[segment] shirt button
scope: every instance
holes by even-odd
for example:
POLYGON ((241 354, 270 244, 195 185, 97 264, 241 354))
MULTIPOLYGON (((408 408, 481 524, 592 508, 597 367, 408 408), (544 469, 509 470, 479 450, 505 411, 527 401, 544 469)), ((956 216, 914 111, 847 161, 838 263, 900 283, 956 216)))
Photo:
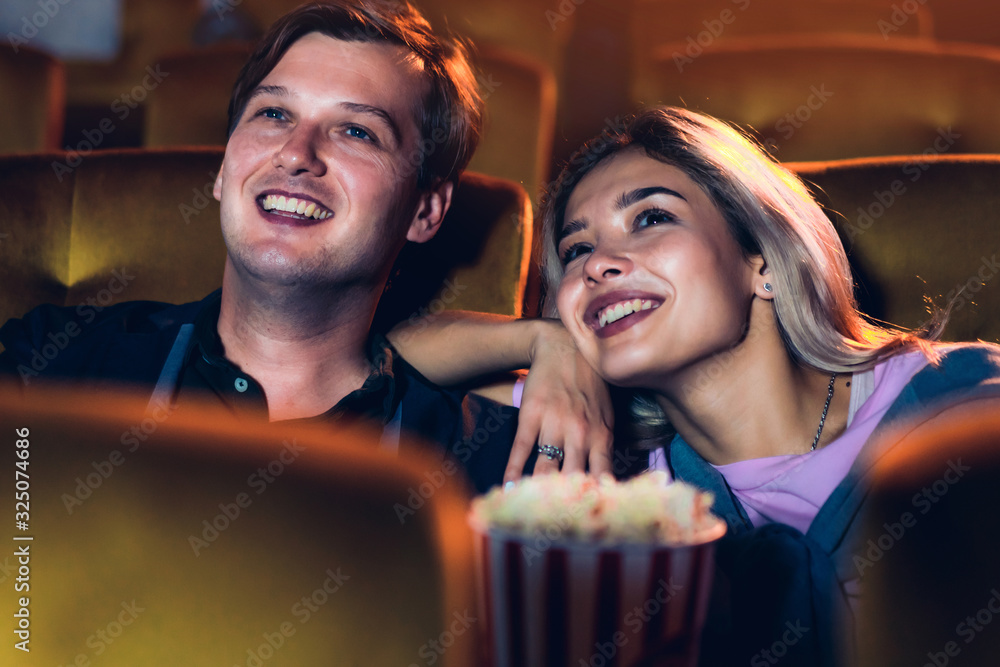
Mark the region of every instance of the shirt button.
POLYGON ((246 391, 248 387, 248 381, 244 378, 240 377, 235 380, 235 388, 238 392, 242 393, 246 391))

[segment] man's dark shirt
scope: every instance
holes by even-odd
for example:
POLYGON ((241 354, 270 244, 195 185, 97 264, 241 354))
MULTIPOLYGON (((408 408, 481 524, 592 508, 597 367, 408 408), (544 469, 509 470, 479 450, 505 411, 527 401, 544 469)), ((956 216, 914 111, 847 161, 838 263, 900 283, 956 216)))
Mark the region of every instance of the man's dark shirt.
MULTIPOLYGON (((101 309, 40 306, 21 319, 12 319, 0 329, 0 374, 18 377, 27 388, 48 382, 84 381, 89 385, 128 386, 152 396, 154 387, 166 381, 169 397, 178 410, 193 402, 217 402, 241 417, 267 420, 266 396, 257 381, 226 359, 217 330, 221 293, 217 291, 201 301, 177 306, 154 302, 126 302, 101 309), (163 371, 175 346, 183 355, 180 367, 173 376, 163 371), (183 344, 182 326, 190 324, 190 342, 183 344)), ((391 436, 395 428, 435 444, 441 457, 452 456, 465 470, 478 493, 501 482, 517 423, 517 411, 476 395, 435 386, 403 360, 381 335, 373 335, 369 345, 371 372, 364 385, 343 398, 322 415, 295 421, 312 423, 359 419, 387 427, 383 442, 396 442, 391 436)), ((412 446, 405 437, 401 446, 412 446)))

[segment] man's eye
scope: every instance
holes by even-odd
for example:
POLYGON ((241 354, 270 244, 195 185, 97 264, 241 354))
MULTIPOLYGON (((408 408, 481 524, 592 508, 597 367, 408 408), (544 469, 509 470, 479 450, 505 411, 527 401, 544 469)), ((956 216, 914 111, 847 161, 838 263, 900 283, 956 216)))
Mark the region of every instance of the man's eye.
POLYGON ((258 112, 258 115, 268 118, 272 119, 281 120, 285 120, 285 115, 281 110, 274 108, 264 108, 258 112))
POLYGON ((565 266, 574 260, 582 256, 591 253, 592 249, 588 244, 578 243, 571 246, 562 252, 560 258, 563 266, 565 266))
POLYGON ((642 212, 636 217, 635 222, 636 227, 644 227, 677 221, 674 215, 661 209, 651 209, 642 212))
POLYGON ((374 141, 375 137, 365 129, 357 126, 350 126, 347 130, 348 135, 355 138, 374 141))

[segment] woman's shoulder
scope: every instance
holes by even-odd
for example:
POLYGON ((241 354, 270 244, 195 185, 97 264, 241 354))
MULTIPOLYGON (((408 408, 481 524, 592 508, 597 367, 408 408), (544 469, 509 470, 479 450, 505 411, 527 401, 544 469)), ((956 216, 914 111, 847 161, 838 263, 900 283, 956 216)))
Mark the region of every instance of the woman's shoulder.
MULTIPOLYGON (((991 395, 1000 395, 1000 346, 990 343, 977 342, 973 343, 939 343, 927 348, 927 364, 912 376, 906 384, 887 417, 897 417, 909 413, 914 409, 944 402, 951 402, 991 395)), ((897 366, 913 361, 913 354, 922 355, 924 351, 912 351, 897 355, 898 359, 889 358, 884 363, 897 366)))
POLYGON ((939 373, 971 373, 977 376, 1000 375, 1000 345, 980 341, 969 343, 939 343, 932 347, 931 366, 939 373))

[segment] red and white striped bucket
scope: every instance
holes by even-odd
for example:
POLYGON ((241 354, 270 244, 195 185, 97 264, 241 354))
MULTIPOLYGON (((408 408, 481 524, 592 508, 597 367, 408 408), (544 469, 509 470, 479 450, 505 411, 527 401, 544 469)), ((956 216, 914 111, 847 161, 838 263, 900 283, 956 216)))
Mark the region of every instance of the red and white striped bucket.
POLYGON ((714 567, 714 542, 725 533, 725 524, 720 521, 693 546, 671 547, 655 544, 606 545, 550 538, 540 531, 531 536, 515 535, 498 530, 487 530, 471 521, 476 538, 477 578, 484 645, 491 667, 629 667, 636 664, 696 665, 698 641, 705 621, 714 567))

